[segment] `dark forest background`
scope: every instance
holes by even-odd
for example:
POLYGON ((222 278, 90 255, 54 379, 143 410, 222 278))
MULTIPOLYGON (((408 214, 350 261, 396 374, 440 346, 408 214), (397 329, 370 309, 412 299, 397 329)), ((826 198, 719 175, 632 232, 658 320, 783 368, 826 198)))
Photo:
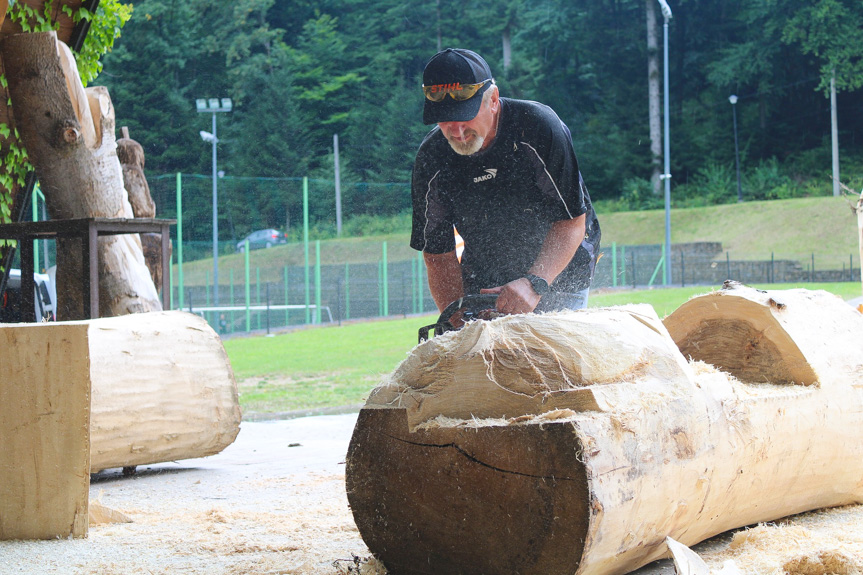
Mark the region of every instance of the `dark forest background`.
MULTIPOLYGON (((172 215, 176 172, 184 173, 184 225, 191 237, 205 239, 210 228, 211 148, 198 134, 211 129, 212 115, 196 113, 196 98, 231 97, 234 111, 218 115, 220 190, 220 238, 236 240, 250 230, 266 227, 288 228, 302 220, 302 177, 311 179, 312 220, 321 234, 334 228, 333 134, 338 134, 344 219, 357 222, 380 216, 401 223, 409 206, 409 177, 415 151, 428 128, 421 123, 421 73, 425 62, 441 47, 468 47, 486 57, 504 96, 538 100, 553 107, 570 128, 585 181, 602 210, 661 208, 664 199, 653 191, 649 124, 647 14, 657 19, 660 74, 662 70, 662 17, 655 0, 506 0, 500 2, 361 0, 140 0, 95 83, 109 87, 118 120, 145 149, 147 174, 162 216, 172 215), (511 61, 504 67, 504 45, 511 46, 511 61)), ((858 189, 863 181, 863 42, 863 3, 858 0, 672 0, 669 26, 670 130, 672 203, 678 207, 738 201, 731 94, 735 94, 744 200, 831 194, 830 83, 835 76, 842 180, 858 189)))

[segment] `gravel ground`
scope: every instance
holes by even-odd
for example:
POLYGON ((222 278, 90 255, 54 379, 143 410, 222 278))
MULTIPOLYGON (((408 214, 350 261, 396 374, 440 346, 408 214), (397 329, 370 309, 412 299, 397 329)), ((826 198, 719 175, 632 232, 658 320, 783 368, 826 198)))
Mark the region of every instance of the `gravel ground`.
POLYGON ((91 525, 87 539, 43 541, 0 542, 0 573, 4 574, 192 574, 334 574, 342 572, 333 565, 336 560, 369 555, 350 514, 344 487, 344 459, 357 414, 351 414, 266 422, 244 422, 235 443, 213 457, 139 467, 136 476, 124 477, 119 470, 107 470, 91 477, 90 500, 126 514, 133 522, 91 525))

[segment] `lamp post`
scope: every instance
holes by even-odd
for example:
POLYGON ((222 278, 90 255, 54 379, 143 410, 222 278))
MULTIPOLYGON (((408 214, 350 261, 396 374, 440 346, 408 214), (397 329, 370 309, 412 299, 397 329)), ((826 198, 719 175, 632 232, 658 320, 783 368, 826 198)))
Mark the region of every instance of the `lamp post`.
POLYGON ((663 31, 663 54, 664 58, 663 65, 664 95, 664 140, 663 144, 664 172, 660 177, 664 182, 665 226, 665 243, 664 247, 665 275, 665 285, 670 285, 672 274, 671 249, 670 200, 670 151, 669 104, 669 55, 668 24, 673 15, 666 0, 658 0, 664 18, 663 31))
POLYGON ((733 111, 733 127, 734 133, 735 155, 738 203, 742 202, 742 191, 740 171, 737 122, 736 115, 736 104, 739 98, 735 95, 731 95, 729 98, 729 102, 731 103, 733 111))
POLYGON ((200 130, 200 135, 204 141, 212 143, 212 173, 213 189, 212 193, 213 217, 213 234, 212 238, 213 248, 213 267, 214 304, 219 305, 218 249, 218 211, 217 202, 218 196, 217 183, 218 179, 217 162, 217 144, 216 113, 221 112, 230 112, 232 108, 232 100, 228 98, 211 98, 207 99, 196 99, 197 113, 212 113, 212 133, 200 130))

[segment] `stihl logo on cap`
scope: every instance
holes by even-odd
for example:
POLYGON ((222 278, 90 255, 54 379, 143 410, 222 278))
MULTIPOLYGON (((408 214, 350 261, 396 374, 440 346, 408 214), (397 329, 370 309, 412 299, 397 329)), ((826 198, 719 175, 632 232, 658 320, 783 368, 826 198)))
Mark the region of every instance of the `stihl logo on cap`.
POLYGON ((462 90, 461 83, 451 83, 449 84, 442 84, 434 85, 430 87, 430 92, 435 93, 446 92, 444 93, 453 92, 457 92, 462 90))
POLYGON ((497 174, 498 169, 486 169, 484 175, 477 177, 473 178, 474 183, 477 183, 495 178, 497 174))

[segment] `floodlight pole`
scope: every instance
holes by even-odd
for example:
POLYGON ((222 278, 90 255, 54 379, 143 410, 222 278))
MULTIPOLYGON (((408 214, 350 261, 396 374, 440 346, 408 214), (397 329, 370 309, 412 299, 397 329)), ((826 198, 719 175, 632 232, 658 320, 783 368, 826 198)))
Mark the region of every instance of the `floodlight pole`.
POLYGON ((672 16, 671 9, 665 0, 658 0, 664 19, 663 29, 664 55, 663 69, 664 89, 664 148, 663 152, 664 158, 664 173, 660 176, 664 182, 665 232, 664 257, 665 263, 665 285, 670 285, 672 276, 671 247, 670 202, 670 154, 669 93, 669 52, 668 23, 672 16))
POLYGON ((736 110, 736 104, 739 98, 735 95, 731 95, 729 98, 729 102, 731 103, 733 111, 733 126, 735 149, 735 162, 736 168, 737 190, 738 203, 743 202, 742 193, 739 153, 738 134, 736 110))
POLYGON ((230 98, 222 98, 221 100, 214 98, 195 100, 198 113, 212 113, 212 133, 200 132, 203 141, 212 141, 212 179, 213 183, 212 200, 212 219, 213 267, 213 282, 214 306, 219 304, 218 248, 218 195, 217 142, 218 144, 216 113, 221 112, 230 112, 232 108, 232 102, 230 98))

